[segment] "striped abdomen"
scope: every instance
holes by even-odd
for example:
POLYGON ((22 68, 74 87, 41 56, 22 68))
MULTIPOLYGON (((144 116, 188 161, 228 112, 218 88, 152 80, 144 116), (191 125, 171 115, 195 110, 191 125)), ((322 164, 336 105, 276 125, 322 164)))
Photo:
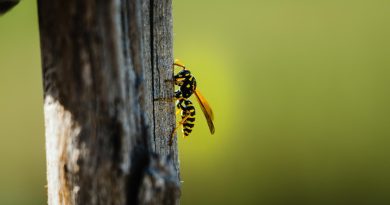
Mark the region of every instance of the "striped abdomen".
POLYGON ((186 99, 181 102, 182 115, 182 119, 186 118, 186 119, 183 123, 183 130, 184 136, 188 136, 192 131, 193 126, 194 128, 195 116, 195 109, 191 101, 187 99, 186 99))

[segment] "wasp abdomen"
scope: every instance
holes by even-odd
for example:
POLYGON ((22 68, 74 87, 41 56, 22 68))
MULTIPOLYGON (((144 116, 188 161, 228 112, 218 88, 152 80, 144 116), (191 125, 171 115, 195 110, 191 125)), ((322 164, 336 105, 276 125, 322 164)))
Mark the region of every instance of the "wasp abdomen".
POLYGON ((181 104, 182 114, 182 119, 186 119, 185 120, 183 123, 183 130, 182 130, 185 136, 188 136, 192 131, 193 126, 194 128, 195 116, 195 109, 190 100, 186 99, 184 101, 183 99, 181 104))

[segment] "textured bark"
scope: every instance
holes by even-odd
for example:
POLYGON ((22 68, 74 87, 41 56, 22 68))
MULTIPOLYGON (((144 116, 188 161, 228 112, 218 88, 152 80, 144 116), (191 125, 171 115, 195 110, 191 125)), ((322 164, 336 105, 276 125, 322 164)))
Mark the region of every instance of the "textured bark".
POLYGON ((48 204, 178 204, 180 192, 178 159, 176 141, 172 147, 168 145, 169 137, 175 125, 174 103, 154 99, 173 97, 173 89, 172 19, 171 0, 156 1, 152 0, 60 0, 56 1, 46 0, 38 0, 44 87, 44 103, 46 134, 48 193, 48 204))

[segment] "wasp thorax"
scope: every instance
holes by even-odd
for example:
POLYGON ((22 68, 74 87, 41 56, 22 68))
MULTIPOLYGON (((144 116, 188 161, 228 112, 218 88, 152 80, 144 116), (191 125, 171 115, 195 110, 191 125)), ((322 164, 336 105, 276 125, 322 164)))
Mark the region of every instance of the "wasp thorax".
POLYGON ((181 86, 185 83, 183 82, 190 80, 192 75, 191 76, 191 72, 187 70, 181 70, 179 73, 174 76, 175 82, 176 85, 181 86))
MULTIPOLYGON (((191 76, 191 72, 188 70, 181 70, 181 71, 173 77, 176 79, 185 78, 190 78, 191 76)), ((183 80, 185 79, 181 79, 183 80)))

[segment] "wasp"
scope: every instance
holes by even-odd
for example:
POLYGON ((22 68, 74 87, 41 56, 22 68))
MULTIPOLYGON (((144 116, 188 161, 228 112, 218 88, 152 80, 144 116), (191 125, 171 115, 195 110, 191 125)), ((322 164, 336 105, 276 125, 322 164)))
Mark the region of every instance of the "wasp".
POLYGON ((180 87, 175 92, 174 96, 176 101, 176 106, 179 113, 181 110, 181 120, 178 125, 173 131, 169 141, 169 145, 172 145, 174 135, 177 129, 181 126, 184 136, 188 136, 192 131, 195 121, 195 109, 190 99, 189 99, 194 93, 198 101, 207 121, 211 134, 214 134, 215 130, 214 123, 213 124, 214 116, 211 107, 207 101, 200 92, 197 86, 195 77, 191 73, 184 65, 177 60, 176 59, 174 65, 183 69, 174 76, 174 84, 180 87))

